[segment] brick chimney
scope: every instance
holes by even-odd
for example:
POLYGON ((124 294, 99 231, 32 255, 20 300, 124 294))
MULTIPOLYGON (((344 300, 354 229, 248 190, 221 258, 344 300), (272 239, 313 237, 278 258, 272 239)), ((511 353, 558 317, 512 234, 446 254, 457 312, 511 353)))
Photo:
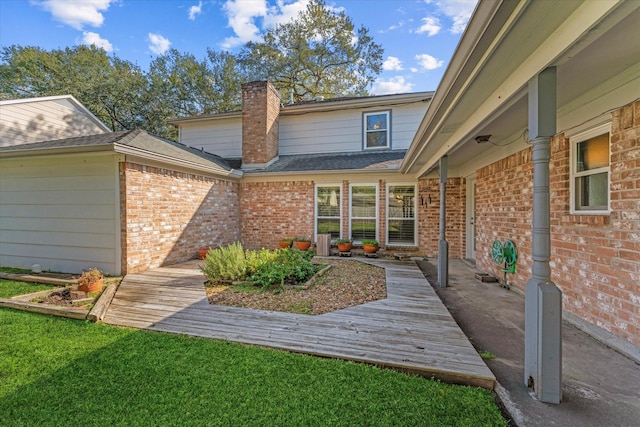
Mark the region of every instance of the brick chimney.
POLYGON ((242 169, 260 169, 266 167, 278 158, 279 150, 279 125, 280 95, 277 89, 268 81, 256 81, 242 85, 242 169))

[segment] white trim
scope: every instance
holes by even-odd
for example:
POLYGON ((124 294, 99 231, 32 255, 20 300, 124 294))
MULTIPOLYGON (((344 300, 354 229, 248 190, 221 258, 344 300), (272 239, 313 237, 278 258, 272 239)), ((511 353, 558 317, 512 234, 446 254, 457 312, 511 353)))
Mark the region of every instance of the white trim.
POLYGON ((570 200, 570 214, 575 215, 609 215, 611 212, 611 194, 610 190, 611 184, 611 174, 610 170, 611 160, 611 121, 576 134, 569 138, 570 153, 569 158, 570 165, 569 184, 570 190, 569 194, 570 200), (607 209, 587 210, 575 209, 576 197, 575 178, 578 177, 602 173, 607 172, 607 179, 608 183, 607 188, 607 209), (594 137, 605 134, 609 133, 609 166, 590 170, 586 173, 577 173, 575 169, 576 167, 576 158, 577 154, 576 147, 578 143, 583 142, 594 137))
MULTIPOLYGON (((365 182, 361 183, 349 183, 349 196, 348 223, 348 238, 352 239, 354 243, 360 244, 362 240, 357 240, 353 239, 352 234, 352 187, 374 187, 375 189, 375 239, 380 241, 379 236, 379 226, 378 222, 379 218, 379 185, 377 182, 373 183, 369 182, 365 182)), ((370 217, 356 217, 359 218, 365 219, 370 217)))
MULTIPOLYGON (((342 183, 315 183, 314 188, 314 233, 315 241, 317 241, 318 231, 318 221, 319 217, 317 208, 318 208, 317 202, 318 190, 319 188, 330 187, 338 187, 339 191, 339 230, 340 234, 339 238, 343 238, 342 231, 342 220, 343 216, 342 201, 343 203, 342 194, 342 183)), ((321 217, 330 219, 334 217, 321 217)))
POLYGON ((379 150, 384 149, 392 149, 391 132, 391 110, 381 110, 379 111, 367 111, 362 113, 362 136, 363 140, 362 143, 363 151, 379 150), (386 117, 386 128, 385 130, 387 135, 386 142, 386 146, 367 147, 368 138, 367 137, 369 132, 383 132, 380 130, 369 130, 367 126, 368 122, 367 121, 368 116, 380 115, 385 113, 386 117))
POLYGON ((385 204, 386 220, 386 237, 385 244, 391 246, 400 246, 413 247, 417 246, 418 228, 418 210, 417 206, 418 192, 418 187, 416 183, 386 183, 386 200, 385 204), (390 200, 389 196, 391 187, 401 187, 399 186, 407 187, 411 186, 414 188, 413 211, 413 218, 399 218, 397 217, 391 218, 389 206, 390 204, 390 200), (408 220, 410 219, 414 221, 414 234, 412 243, 403 243, 391 242, 389 238, 389 219, 398 220, 408 220))

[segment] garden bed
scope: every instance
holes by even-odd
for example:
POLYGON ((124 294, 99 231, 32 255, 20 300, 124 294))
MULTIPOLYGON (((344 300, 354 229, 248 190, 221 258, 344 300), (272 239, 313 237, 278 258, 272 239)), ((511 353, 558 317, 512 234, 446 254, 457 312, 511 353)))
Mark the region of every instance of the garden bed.
POLYGON ((318 274, 304 284, 296 286, 284 286, 274 290, 264 289, 246 284, 206 286, 207 296, 210 304, 303 314, 318 315, 386 298, 386 274, 384 269, 355 260, 348 260, 324 258, 318 262, 331 266, 324 274, 318 274))

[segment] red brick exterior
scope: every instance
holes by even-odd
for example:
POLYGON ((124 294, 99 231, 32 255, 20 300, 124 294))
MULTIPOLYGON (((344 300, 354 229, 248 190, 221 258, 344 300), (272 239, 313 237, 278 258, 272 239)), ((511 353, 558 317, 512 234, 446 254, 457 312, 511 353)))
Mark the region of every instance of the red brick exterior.
MULTIPOLYGON (((563 291, 563 309, 636 345, 640 344, 640 101, 617 110, 612 114, 610 181, 611 215, 570 215, 570 154, 569 141, 562 133, 552 138, 550 171, 552 279, 563 291)), ((496 275, 501 274, 489 255, 493 239, 512 239, 518 247, 517 273, 511 278, 514 285, 523 290, 531 270, 531 228, 533 179, 532 174, 531 149, 526 149, 477 171, 476 219, 477 235, 477 266, 496 275)))
POLYGON ((279 125, 280 95, 276 88, 269 82, 263 81, 242 84, 242 158, 243 168, 249 168, 253 165, 263 165, 277 157, 279 152, 279 125))
MULTIPOLYGON (((436 257, 438 253, 440 206, 440 191, 439 178, 421 179, 418 183, 417 205, 418 215, 418 232, 419 252, 429 257, 436 257)), ((464 178, 448 178, 446 186, 447 197, 446 204, 446 238, 449 245, 449 258, 463 258, 466 250, 465 227, 465 207, 466 201, 465 182, 464 178)))
POLYGON ((231 243, 240 239, 238 212, 239 207, 238 194, 238 184, 234 182, 137 164, 125 162, 120 164, 120 186, 121 250, 123 274, 138 272, 163 265, 167 265, 195 258, 199 247, 215 247, 219 245, 231 243))
POLYGON ((291 238, 297 236, 305 236, 313 238, 315 217, 314 212, 314 181, 285 181, 283 182, 243 182, 240 186, 240 210, 242 242, 247 249, 277 248, 280 238, 291 238))

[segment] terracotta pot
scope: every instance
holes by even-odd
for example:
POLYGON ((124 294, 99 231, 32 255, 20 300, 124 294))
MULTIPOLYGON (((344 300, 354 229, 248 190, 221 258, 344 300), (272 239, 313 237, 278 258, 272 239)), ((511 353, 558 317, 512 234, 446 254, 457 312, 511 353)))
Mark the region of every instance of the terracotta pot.
POLYGON ((209 250, 209 248, 203 247, 198 250, 198 256, 201 260, 205 258, 209 250))
POLYGON ((378 245, 370 244, 363 244, 363 248, 365 253, 374 253, 378 251, 379 247, 378 245))
POLYGON ((304 251, 308 250, 310 248, 311 244, 311 242, 309 241, 296 241, 296 245, 299 250, 304 251))
POLYGON ((280 247, 284 249, 285 248, 290 248, 292 246, 292 242, 282 241, 279 242, 280 247))
POLYGON ((340 252, 347 252, 351 250, 352 248, 352 243, 350 242, 348 243, 338 243, 337 247, 340 252))
POLYGON ((96 292, 102 290, 103 285, 104 283, 104 279, 102 278, 92 283, 80 285, 78 286, 78 290, 80 291, 89 293, 90 292, 96 292))

